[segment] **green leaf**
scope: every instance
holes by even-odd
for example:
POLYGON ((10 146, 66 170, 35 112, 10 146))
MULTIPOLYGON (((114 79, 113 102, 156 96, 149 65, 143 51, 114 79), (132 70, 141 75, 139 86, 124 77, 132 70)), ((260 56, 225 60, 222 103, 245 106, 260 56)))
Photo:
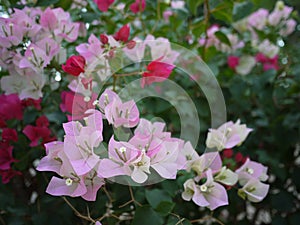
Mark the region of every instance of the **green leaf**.
POLYGON ((59 0, 59 1, 56 5, 55 3, 55 7, 60 7, 64 9, 65 10, 69 9, 71 6, 73 1, 71 0, 59 0))
POLYGON ((155 209, 160 203, 164 201, 167 202, 172 202, 172 200, 171 198, 166 191, 157 189, 152 189, 154 190, 146 190, 145 195, 147 200, 152 207, 153 208, 155 209))
POLYGON ((233 20, 236 21, 237 21, 247 16, 252 12, 253 4, 251 1, 246 1, 244 2, 240 2, 242 3, 236 2, 234 3, 233 12, 233 20))
POLYGON ((133 221, 132 220, 132 225, 162 225, 163 223, 163 219, 149 206, 144 206, 136 209, 135 215, 133 221))
POLYGON ((38 0, 35 6, 46 6, 44 7, 49 6, 51 6, 49 5, 55 4, 59 2, 59 0, 38 0))
POLYGON ((223 43, 229 46, 231 46, 231 44, 227 36, 228 35, 225 35, 222 31, 218 31, 214 33, 217 38, 223 43))
POLYGON ((192 13, 194 15, 198 14, 197 13, 197 9, 202 3, 203 5, 204 0, 187 0, 187 4, 189 9, 192 13))
POLYGON ((272 208, 276 209, 276 210, 284 212, 288 212, 292 210, 294 207, 295 206, 293 202, 294 202, 294 198, 292 194, 284 190, 279 193, 273 196, 272 197, 271 204, 272 202, 272 208))
POLYGON ((155 210, 163 216, 165 216, 169 214, 173 209, 175 207, 175 203, 171 202, 163 201, 159 203, 155 210))

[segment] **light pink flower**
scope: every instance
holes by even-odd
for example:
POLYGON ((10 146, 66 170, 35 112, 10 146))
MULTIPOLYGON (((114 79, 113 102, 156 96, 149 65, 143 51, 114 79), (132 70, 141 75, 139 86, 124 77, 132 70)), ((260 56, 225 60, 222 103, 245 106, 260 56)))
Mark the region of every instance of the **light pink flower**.
POLYGON ((115 99, 105 107, 105 116, 109 123, 115 125, 113 126, 117 128, 121 126, 128 127, 128 128, 133 127, 137 125, 139 121, 139 111, 134 101, 133 100, 123 103, 119 99, 115 99))
POLYGON ((227 122, 219 127, 218 129, 209 129, 209 132, 206 140, 206 144, 208 148, 217 148, 219 151, 226 148, 231 148, 242 143, 246 138, 248 135, 252 130, 253 129, 247 128, 245 124, 240 125, 240 120, 237 120, 236 124, 231 121, 227 122))
POLYGON ((268 10, 264 9, 260 9, 250 15, 248 18, 248 24, 249 26, 254 28, 258 30, 263 30, 266 25, 269 13, 268 10))
POLYGON ((228 203, 228 198, 227 193, 224 187, 213 180, 212 172, 209 168, 206 174, 207 174, 207 179, 205 183, 197 185, 191 179, 185 182, 184 186, 185 190, 182 194, 182 198, 187 201, 191 200, 192 199, 194 203, 198 205, 203 207, 207 207, 211 210, 213 210, 221 206, 229 204, 228 203))
POLYGON ((252 202, 259 202, 263 200, 266 196, 269 190, 269 185, 263 183, 258 180, 259 179, 252 178, 240 189, 238 191, 239 197, 240 195, 243 199, 247 199, 252 202))
POLYGON ((253 178, 257 179, 261 181, 265 181, 268 179, 267 170, 268 168, 259 163, 252 161, 248 158, 244 164, 238 169, 235 171, 238 175, 239 182, 241 185, 245 185, 249 180, 253 178))

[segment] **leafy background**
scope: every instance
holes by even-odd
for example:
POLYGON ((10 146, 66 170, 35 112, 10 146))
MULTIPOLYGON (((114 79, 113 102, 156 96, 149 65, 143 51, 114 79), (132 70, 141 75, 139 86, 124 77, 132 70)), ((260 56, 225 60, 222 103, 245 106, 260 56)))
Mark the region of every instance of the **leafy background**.
MULTIPOLYGON (((113 33, 126 23, 131 24, 131 37, 138 36, 142 38, 149 34, 168 38, 171 42, 176 43, 198 53, 210 67, 221 85, 226 102, 228 118, 234 121, 239 118, 254 130, 243 146, 234 149, 268 166, 270 177, 269 182, 271 186, 270 193, 263 202, 254 204, 242 201, 237 195, 235 190, 229 190, 230 205, 216 210, 213 215, 228 224, 251 224, 298 225, 300 221, 300 174, 300 50, 299 46, 300 26, 289 38, 284 40, 285 45, 280 51, 279 59, 287 61, 279 71, 271 70, 265 72, 259 67, 246 76, 237 75, 227 67, 225 55, 211 48, 204 51, 196 42, 189 44, 188 39, 197 39, 212 23, 231 28, 233 23, 245 17, 259 8, 273 9, 276 2, 272 0, 223 0, 209 0, 210 16, 208 21, 204 16, 204 0, 187 0, 185 9, 176 10, 168 24, 163 19, 163 11, 170 6, 163 1, 147 1, 146 11, 139 14, 132 14, 128 9, 130 4, 126 0, 126 6, 123 15, 114 9, 119 1, 118 0, 107 13, 100 12, 92 0, 87 1, 86 10, 82 12, 77 8, 70 8, 72 0, 38 0, 28 5, 44 7, 51 5, 63 8, 71 13, 74 21, 81 21, 90 24, 86 37, 81 37, 74 43, 65 45, 69 55, 74 54, 76 45, 87 41, 89 34, 113 33), (94 20, 99 22, 95 25, 91 24, 94 20)), ((89 213, 94 217, 100 217, 111 209, 118 218, 103 219, 103 224, 152 224, 192 224, 195 220, 210 214, 208 210, 200 208, 190 202, 185 202, 181 198, 182 185, 190 174, 180 173, 177 180, 172 181, 168 180, 152 186, 133 188, 134 198, 144 206, 133 203, 121 208, 119 206, 130 200, 128 187, 117 184, 110 184, 106 187, 114 201, 112 206, 104 192, 100 190, 96 202, 88 203, 80 199, 68 199, 83 215, 89 213)), ((36 225, 43 224, 89 224, 78 218, 62 198, 53 197, 45 193, 47 181, 53 175, 49 173, 33 173, 35 159, 40 158, 44 155, 44 149, 40 147, 30 148, 29 142, 23 135, 19 135, 19 141, 15 145, 15 157, 20 160, 15 166, 24 175, 16 177, 7 185, 0 185, 0 223, 12 225, 32 224, 36 225)), ((22 126, 33 123, 38 116, 45 114, 51 122, 51 128, 57 137, 63 137, 61 124, 66 121, 66 117, 59 109, 61 91, 67 89, 67 80, 63 79, 58 90, 54 92, 45 89, 41 112, 33 108, 26 109, 22 126)), ((201 124, 201 134, 198 149, 200 153, 203 148, 207 130, 210 125, 210 114, 205 97, 195 85, 184 77, 178 70, 172 76, 192 97, 197 107, 201 124)), ((177 113, 172 107, 157 99, 147 99, 139 106, 143 108, 142 116, 164 118, 168 123, 168 129, 178 136, 180 129, 177 113)), ((21 7, 13 1, 2 1, 2 11, 7 12, 8 8, 21 7)), ((300 2, 296 0, 284 1, 299 13, 300 2)), ((12 121, 9 127, 19 126, 12 121)), ((220 33, 220 40, 226 42, 220 33)), ((8 73, 1 71, 1 76, 8 73)), ((298 20, 298 14, 293 16, 298 20)))

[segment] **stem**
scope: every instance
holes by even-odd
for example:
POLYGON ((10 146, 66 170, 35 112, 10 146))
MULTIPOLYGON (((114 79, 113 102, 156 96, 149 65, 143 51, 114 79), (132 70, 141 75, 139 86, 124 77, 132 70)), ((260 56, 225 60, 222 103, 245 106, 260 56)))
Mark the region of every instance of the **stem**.
POLYGON ((106 188, 104 187, 102 187, 102 189, 108 198, 110 203, 111 205, 113 201, 113 200, 110 195, 106 188))
POLYGON ((208 26, 210 14, 209 4, 209 0, 204 0, 204 10, 205 18, 204 23, 205 21, 205 40, 203 48, 202 57, 203 61, 206 61, 206 47, 208 39, 208 34, 207 29, 208 31, 208 26))
POLYGON ((135 203, 139 206, 141 207, 143 205, 141 204, 135 200, 132 190, 131 186, 127 186, 129 187, 129 189, 131 200, 130 200, 127 202, 119 206, 119 208, 120 208, 124 207, 133 202, 134 203, 135 203))
POLYGON ((131 73, 118 74, 116 73, 112 76, 120 77, 124 77, 138 75, 142 74, 142 72, 133 72, 131 73))
POLYGON ((74 212, 77 217, 78 215, 78 217, 91 222, 95 223, 96 221, 89 216, 90 215, 86 216, 82 215, 67 199, 66 197, 62 197, 62 198, 69 206, 74 212))
POLYGON ((0 217, 0 221, 2 225, 6 225, 5 221, 3 219, 1 215, 0 217))
POLYGON ((221 225, 225 225, 223 222, 216 218, 211 215, 207 216, 206 216, 200 219, 192 220, 191 219, 190 223, 196 223, 200 222, 209 221, 215 222, 221 225))

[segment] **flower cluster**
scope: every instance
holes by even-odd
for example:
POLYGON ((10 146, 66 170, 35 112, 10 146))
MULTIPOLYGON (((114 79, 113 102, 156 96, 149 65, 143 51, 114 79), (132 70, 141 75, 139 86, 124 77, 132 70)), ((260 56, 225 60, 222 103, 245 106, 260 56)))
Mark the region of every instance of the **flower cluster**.
MULTIPOLYGON (((0 148, 0 174, 2 178, 2 183, 8 183, 12 177, 17 175, 21 175, 21 172, 16 170, 12 168, 12 163, 17 162, 13 155, 14 145, 19 139, 17 129, 10 126, 11 121, 22 121, 23 119, 24 110, 28 107, 32 106, 39 110, 41 109, 40 102, 42 101, 32 99, 20 100, 17 94, 13 94, 7 95, 2 94, 0 97, 1 106, 0 111, 0 129, 1 133, 0 148)), ((32 142, 29 146, 35 146, 39 145, 39 137, 43 137, 44 142, 48 141, 53 140, 53 137, 49 137, 51 133, 48 127, 49 123, 47 118, 44 116, 37 119, 36 123, 38 127, 34 127, 28 124, 24 129, 23 132, 29 137, 32 142), (33 134, 34 131, 30 128, 37 129, 34 136, 33 134)))
POLYGON ((200 37, 199 42, 200 45, 206 48, 213 47, 217 50, 228 55, 227 60, 228 67, 234 70, 237 74, 246 75, 250 73, 255 66, 261 64, 264 71, 271 70, 269 69, 279 70, 278 55, 280 50, 277 41, 283 41, 282 38, 286 37, 294 32, 297 23, 292 17, 293 8, 285 5, 282 1, 278 1, 273 11, 270 12, 266 9, 259 9, 247 17, 234 23, 233 26, 238 33, 234 33, 230 30, 224 27, 220 27, 219 25, 212 25, 207 31, 206 36, 200 37), (277 34, 276 38, 269 39, 270 34, 277 34), (249 54, 248 47, 250 44, 251 50, 254 54, 249 54))
POLYGON ((109 178, 122 175, 127 176, 137 183, 144 183, 149 179, 152 173, 157 173, 160 177, 168 179, 175 179, 178 170, 185 168, 187 161, 190 160, 197 154, 189 142, 185 143, 183 140, 172 138, 170 133, 164 131, 165 124, 158 122, 152 123, 148 120, 139 118, 139 112, 133 100, 123 103, 116 93, 107 89, 94 104, 101 110, 90 109, 85 112, 84 123, 77 121, 71 121, 63 125, 66 134, 63 142, 56 141, 45 144, 47 154, 40 162, 37 168, 40 171, 51 171, 55 172, 63 178, 52 177, 46 192, 55 195, 68 195, 73 197, 80 196, 87 200, 95 200, 97 191, 104 183, 104 178, 109 178), (103 147, 103 139, 102 135, 103 129, 103 117, 115 127, 124 127, 131 128, 137 126, 132 137, 127 141, 117 141, 113 135, 108 142, 108 151, 105 157, 99 153, 103 147))
MULTIPOLYGON (((208 148, 216 148, 218 152, 207 152, 200 156, 196 156, 189 164, 187 170, 192 170, 196 176, 192 179, 187 180, 184 184, 184 191, 182 194, 182 198, 187 201, 191 200, 196 204, 203 207, 208 207, 211 211, 221 206, 228 204, 228 199, 226 189, 238 183, 239 187, 238 193, 243 199, 247 199, 252 202, 258 202, 265 198, 270 186, 261 182, 268 180, 267 172, 267 168, 261 164, 253 161, 247 158, 243 165, 234 171, 227 167, 226 164, 222 166, 222 160, 218 151, 221 151, 226 148, 227 150, 226 155, 230 157, 233 155, 232 150, 227 149, 241 144, 246 138, 251 130, 244 125, 241 125, 239 120, 235 123, 229 121, 221 126, 217 129, 210 129, 207 137, 206 144, 208 148)), ((238 164, 243 160, 240 155, 235 157, 238 164)))
POLYGON ((1 88, 6 94, 17 93, 21 99, 31 98, 38 99, 43 96, 42 89, 47 82, 51 82, 51 78, 44 76, 44 69, 51 64, 52 61, 56 61, 59 64, 65 60, 66 52, 61 46, 63 41, 72 42, 76 40, 79 34, 80 23, 75 23, 71 21, 70 13, 65 12, 60 8, 53 9, 49 8, 43 11, 38 8, 30 8, 26 7, 21 10, 15 9, 9 18, 0 18, 0 66, 8 71, 10 75, 6 76, 1 79, 1 88))
MULTIPOLYGON (((117 54, 121 53, 123 58, 136 62, 140 62, 145 58, 146 46, 150 49, 151 61, 146 67, 146 71, 142 72, 141 88, 151 84, 154 82, 162 82, 168 78, 175 67, 173 64, 179 55, 180 54, 172 49, 169 40, 164 38, 157 38, 148 34, 144 41, 138 38, 129 39, 130 33, 130 27, 127 23, 117 31, 114 35, 100 34, 98 39, 93 33, 88 39, 88 43, 83 43, 77 46, 76 51, 80 54, 71 56, 62 67, 65 72, 73 76, 73 78, 68 87, 78 98, 76 102, 82 106, 80 99, 85 99, 85 101, 89 106, 95 99, 93 89, 97 85, 96 81, 99 80, 103 81, 105 80, 114 73, 110 63, 117 54)), ((63 107, 62 110, 74 114, 70 109, 63 107)), ((66 94, 62 94, 62 100, 64 101, 66 94)), ((66 95, 72 95, 71 93, 66 95)), ((87 109, 87 107, 82 108, 87 109)))

